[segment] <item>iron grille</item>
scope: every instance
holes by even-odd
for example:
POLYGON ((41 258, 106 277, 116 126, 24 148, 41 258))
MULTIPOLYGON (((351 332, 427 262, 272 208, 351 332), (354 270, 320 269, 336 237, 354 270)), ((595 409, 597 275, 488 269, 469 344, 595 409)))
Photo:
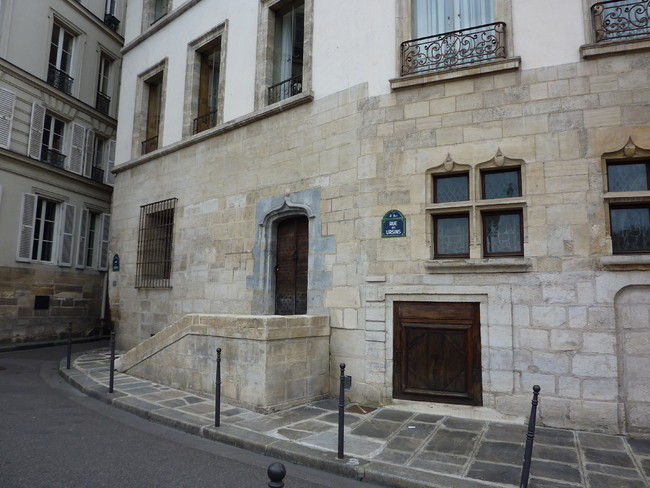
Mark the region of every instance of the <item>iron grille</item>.
POLYGON ((215 127, 217 123, 217 117, 218 109, 198 117, 194 119, 194 135, 205 130, 215 127))
POLYGON ((47 83, 61 90, 67 94, 71 94, 71 91, 73 80, 74 79, 61 70, 57 69, 54 65, 49 65, 48 69, 47 78, 47 83))
POLYGON ((166 200, 141 206, 136 271, 136 288, 171 288, 170 280, 172 264, 172 252, 174 215, 177 198, 166 200))
POLYGON ((302 92, 302 75, 298 75, 273 85, 268 88, 268 101, 269 105, 285 99, 298 94, 302 92))
POLYGON ((155 136, 146 140, 142 142, 142 155, 152 152, 158 148, 158 135, 155 136))
POLYGON ((108 115, 109 113, 111 98, 106 95, 98 91, 96 98, 96 109, 103 114, 108 115))
POLYGON ((401 44, 401 76, 430 71, 450 69, 462 66, 506 57, 505 35, 506 23, 499 22, 406 41, 401 44))
POLYGON ((93 166, 91 169, 91 179, 96 182, 103 183, 104 179, 104 170, 98 167, 93 166))
POLYGON ((634 1, 611 0, 594 4, 591 8, 592 12, 592 17, 596 38, 596 42, 630 37, 645 36, 650 35, 650 0, 634 1))
POLYGON ((63 168, 65 159, 66 156, 59 152, 46 146, 42 146, 41 151, 41 161, 53 166, 60 168, 63 168))
POLYGON ((105 13, 104 18, 104 22, 111 30, 116 31, 118 29, 120 22, 115 16, 109 13, 105 13))

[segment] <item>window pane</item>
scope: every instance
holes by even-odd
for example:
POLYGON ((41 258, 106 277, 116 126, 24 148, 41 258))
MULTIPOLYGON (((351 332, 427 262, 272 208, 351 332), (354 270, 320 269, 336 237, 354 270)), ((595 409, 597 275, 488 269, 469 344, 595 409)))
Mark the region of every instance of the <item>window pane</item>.
POLYGON ((486 241, 485 244, 486 247, 485 254, 518 253, 522 253, 521 224, 521 215, 518 213, 509 213, 507 214, 488 214, 484 216, 484 221, 486 241))
POLYGON ((521 196, 519 181, 519 170, 508 170, 510 171, 489 172, 483 173, 484 195, 484 199, 491 199, 521 196))
POLYGON ((611 230, 613 251, 617 252, 650 251, 650 208, 611 208, 611 230))
POLYGON ((608 165, 607 169, 608 175, 608 189, 610 192, 633 191, 648 191, 647 168, 646 163, 637 163, 635 164, 622 164, 608 165))
POLYGON ((435 202, 438 203, 458 201, 465 201, 469 199, 468 194, 468 175, 460 175, 456 176, 435 177, 435 202))
POLYGON ((469 255, 469 221, 468 216, 454 216, 452 217, 437 217, 435 220, 436 246, 435 255, 469 255))

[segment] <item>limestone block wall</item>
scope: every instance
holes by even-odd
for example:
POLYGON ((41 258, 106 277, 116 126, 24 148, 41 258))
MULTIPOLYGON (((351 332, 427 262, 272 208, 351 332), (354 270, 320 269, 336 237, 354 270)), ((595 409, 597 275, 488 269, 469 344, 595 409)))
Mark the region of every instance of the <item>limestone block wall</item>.
POLYGON ((392 402, 393 302, 403 300, 480 302, 484 407, 476 408, 518 418, 529 409, 533 383, 542 386, 542 424, 616 433, 628 430, 627 424, 646 429, 650 404, 641 393, 649 383, 630 375, 622 365, 643 357, 628 345, 633 330, 641 332, 643 321, 619 324, 616 297, 626 287, 648 285, 648 262, 642 258, 613 261, 604 198, 604 154, 620 157, 631 139, 637 155, 650 148, 649 67, 647 54, 636 53, 533 69, 490 74, 415 87, 370 97, 364 84, 196 142, 185 141, 119 167, 114 209, 114 249, 122 256, 123 270, 111 274, 111 303, 120 323, 120 347, 129 349, 188 313, 250 313, 254 298, 246 277, 254 275, 256 236, 255 208, 259 200, 319 188, 322 233, 335 248, 321 256, 323 273, 331 273, 331 286, 323 292, 323 308, 329 311, 332 326, 330 376, 336 379, 341 361, 353 377, 352 401, 392 402), (471 237, 469 260, 432 260, 432 223, 428 210, 431 179, 426 172, 441 169, 447 161, 475 172, 478 165, 493 164, 499 155, 522 163, 522 205, 524 218, 524 259, 482 259, 480 232, 471 237), (179 198, 174 234, 172 289, 134 289, 139 206, 171 197, 179 198), (407 238, 380 239, 381 219, 393 207, 407 218, 407 238))

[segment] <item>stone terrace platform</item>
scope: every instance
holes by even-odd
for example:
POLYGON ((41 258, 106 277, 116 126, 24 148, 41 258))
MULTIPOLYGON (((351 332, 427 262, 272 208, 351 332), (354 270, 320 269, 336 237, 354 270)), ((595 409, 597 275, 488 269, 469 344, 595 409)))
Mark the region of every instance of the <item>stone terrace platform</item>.
MULTIPOLYGON (((450 488, 518 488, 527 429, 522 425, 413 413, 401 407, 370 408, 359 405, 347 405, 345 417, 345 459, 337 459, 338 399, 328 399, 266 415, 225 404, 221 405, 221 427, 214 428, 214 400, 202 397, 116 372, 114 379, 114 393, 108 394, 109 372, 109 351, 103 349, 77 356, 69 371, 63 359, 59 370, 66 380, 90 396, 150 420, 216 441, 368 482, 399 488, 421 487, 450 488)), ((650 440, 639 439, 539 427, 536 432, 529 488, 650 488, 650 440)))

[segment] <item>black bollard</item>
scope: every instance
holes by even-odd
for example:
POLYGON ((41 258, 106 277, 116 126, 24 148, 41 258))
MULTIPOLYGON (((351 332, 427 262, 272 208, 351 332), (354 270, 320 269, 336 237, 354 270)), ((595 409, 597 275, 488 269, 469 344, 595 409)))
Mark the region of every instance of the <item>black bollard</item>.
POLYGON ((527 488, 528 486, 529 476, 535 432, 536 416, 536 412, 538 404, 538 395, 541 389, 537 384, 533 388, 534 393, 532 403, 531 411, 528 428, 524 459, 520 484, 520 488, 527 488))
POLYGON ((220 412, 221 390, 221 370, 220 366, 221 360, 221 348, 216 348, 217 356, 216 382, 215 391, 215 427, 220 427, 220 412))
POLYGON ((269 478, 270 482, 268 484, 268 488, 283 488, 284 486, 283 480, 286 475, 286 470, 284 465, 278 462, 275 462, 270 465, 267 470, 267 474, 269 478))
POLYGON ((112 327, 110 335, 110 354, 111 352, 110 361, 110 369, 109 384, 109 388, 108 392, 113 394, 114 384, 114 372, 115 350, 115 334, 114 323, 112 323, 112 327))
POLYGON ((344 393, 345 371, 346 364, 341 362, 340 367, 340 380, 339 403, 338 433, 338 459, 344 459, 344 408, 345 404, 344 393))
POLYGON ((72 321, 70 321, 69 324, 68 331, 67 352, 67 364, 66 369, 70 370, 71 366, 71 362, 72 342, 72 321))

